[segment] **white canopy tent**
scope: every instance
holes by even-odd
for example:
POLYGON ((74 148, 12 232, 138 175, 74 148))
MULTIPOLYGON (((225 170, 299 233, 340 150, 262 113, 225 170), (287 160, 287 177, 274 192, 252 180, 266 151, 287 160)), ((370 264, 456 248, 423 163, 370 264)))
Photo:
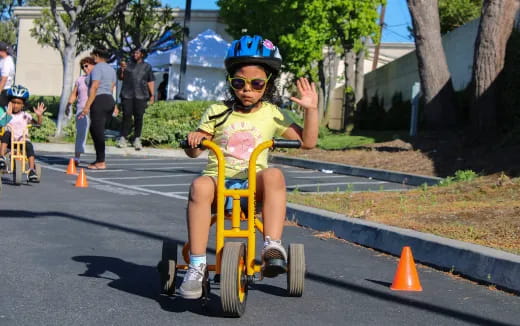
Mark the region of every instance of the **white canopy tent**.
MULTIPOLYGON (((229 45, 223 38, 212 30, 208 29, 196 37, 188 43, 188 54, 186 76, 186 94, 188 100, 221 100, 224 98, 226 87, 224 59, 229 45)), ((146 60, 153 68, 164 71, 167 67, 169 75, 167 99, 172 99, 178 92, 178 87, 182 47, 180 46, 168 51, 149 55, 146 60)), ((156 80, 157 85, 161 80, 156 80)))

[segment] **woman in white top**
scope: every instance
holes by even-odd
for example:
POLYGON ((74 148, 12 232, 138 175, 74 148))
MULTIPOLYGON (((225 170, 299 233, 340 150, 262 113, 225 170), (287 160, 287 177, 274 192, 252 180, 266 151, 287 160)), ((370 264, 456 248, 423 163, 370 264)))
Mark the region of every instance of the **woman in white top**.
POLYGON ((9 101, 7 95, 7 91, 14 83, 15 71, 15 67, 13 59, 10 53, 10 49, 7 43, 3 42, 0 42, 0 97, 0 106, 7 106, 9 101))

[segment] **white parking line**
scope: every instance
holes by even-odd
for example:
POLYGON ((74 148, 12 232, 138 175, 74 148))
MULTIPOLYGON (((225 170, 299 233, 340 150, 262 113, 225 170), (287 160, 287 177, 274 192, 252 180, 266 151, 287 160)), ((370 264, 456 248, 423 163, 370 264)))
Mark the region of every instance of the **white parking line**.
POLYGON ((376 184, 384 184, 388 182, 383 181, 379 181, 377 182, 351 182, 331 183, 325 183, 305 184, 299 184, 295 185, 287 186, 288 189, 300 188, 305 187, 326 186, 339 185, 345 185, 354 184, 358 185, 367 184, 371 185, 376 184))
POLYGON ((296 177, 292 177, 295 179, 317 179, 334 178, 346 178, 349 176, 345 175, 317 175, 315 176, 296 177))
MULTIPOLYGON (((102 183, 119 187, 133 190, 145 193, 154 194, 171 198, 175 198, 179 199, 188 200, 187 196, 182 196, 175 193, 166 193, 158 191, 150 190, 151 189, 142 188, 138 186, 127 185, 109 181, 94 177, 90 176, 87 176, 87 179, 100 183, 102 183)), ((44 164, 42 167, 52 170, 61 172, 65 172, 65 169, 58 168, 50 166, 44 164)))
POLYGON ((127 171, 129 170, 119 169, 104 169, 98 170, 94 169, 90 169, 84 168, 90 173, 99 173, 116 172, 120 172, 127 171))
POLYGON ((184 168, 189 168, 185 166, 176 166, 174 167, 162 167, 148 168, 144 168, 128 169, 131 171, 141 171, 158 170, 172 170, 184 168))
POLYGON ((141 185, 138 186, 142 187, 163 187, 180 186, 189 186, 192 184, 190 183, 185 183, 181 184, 155 184, 141 185))
POLYGON ((126 166, 145 165, 171 165, 177 163, 177 164, 188 165, 204 165, 204 163, 202 162, 183 162, 167 161, 169 162, 155 163, 118 163, 112 164, 119 167, 120 166, 126 166))
POLYGON ((99 178, 102 180, 130 180, 143 179, 162 178, 182 177, 183 176, 192 176, 192 174, 166 174, 164 175, 142 176, 126 177, 113 177, 99 178))

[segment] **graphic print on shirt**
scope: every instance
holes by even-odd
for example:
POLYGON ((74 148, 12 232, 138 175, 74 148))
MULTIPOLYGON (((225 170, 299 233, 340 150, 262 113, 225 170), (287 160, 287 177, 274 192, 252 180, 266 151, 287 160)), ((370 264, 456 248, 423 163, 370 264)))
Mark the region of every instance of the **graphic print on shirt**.
POLYGON ((237 170, 243 170, 247 169, 250 156, 255 147, 259 144, 262 138, 260 131, 248 121, 242 121, 228 125, 223 131, 223 136, 221 142, 222 148, 224 148, 224 153, 226 157, 226 163, 230 167, 237 170))

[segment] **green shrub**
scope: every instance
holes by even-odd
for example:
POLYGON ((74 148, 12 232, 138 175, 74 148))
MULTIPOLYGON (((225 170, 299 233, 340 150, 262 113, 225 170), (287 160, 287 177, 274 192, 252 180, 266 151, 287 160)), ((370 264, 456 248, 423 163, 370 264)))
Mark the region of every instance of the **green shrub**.
POLYGON ((361 136, 353 136, 345 134, 339 134, 335 135, 328 135, 325 137, 319 138, 318 143, 318 147, 322 149, 329 150, 340 150, 349 148, 353 148, 365 145, 374 143, 375 142, 374 138, 361 136))
POLYGON ((454 183, 459 182, 467 182, 473 180, 477 177, 478 177, 478 174, 471 170, 459 170, 455 172, 454 176, 449 176, 441 180, 439 183, 440 186, 448 186, 454 183))
MULTIPOLYGON (((38 128, 31 128, 29 131, 31 141, 36 142, 48 142, 50 137, 54 136, 56 131, 56 125, 54 121, 50 118, 51 114, 45 112, 43 118, 42 125, 38 128)), ((32 117, 36 119, 36 115, 32 112, 32 117)))
POLYGON ((153 145, 164 144, 176 145, 181 140, 185 139, 188 133, 196 129, 203 113, 210 105, 219 102, 205 101, 161 101, 155 103, 147 108, 144 117, 143 128, 141 138, 144 143, 153 145))
POLYGON ((37 106, 38 103, 43 102, 46 106, 47 108, 46 113, 50 115, 48 116, 52 119, 56 119, 58 114, 60 97, 58 96, 49 96, 31 95, 27 103, 27 108, 30 108, 31 112, 33 107, 37 106))

